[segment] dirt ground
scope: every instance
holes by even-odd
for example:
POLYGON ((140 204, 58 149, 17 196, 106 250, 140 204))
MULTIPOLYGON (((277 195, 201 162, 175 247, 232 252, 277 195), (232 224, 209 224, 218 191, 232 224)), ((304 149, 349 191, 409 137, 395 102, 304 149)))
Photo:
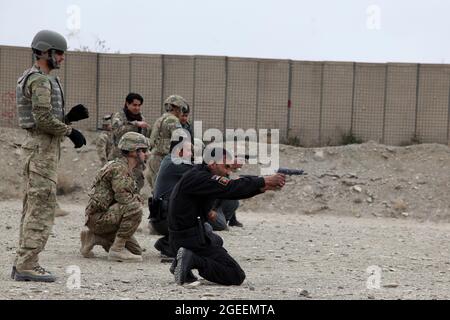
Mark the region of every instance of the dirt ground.
MULTIPOLYGON (((225 287, 202 282, 193 286, 178 287, 153 245, 158 237, 147 233, 145 218, 136 236, 145 249, 143 262, 131 264, 107 262, 107 254, 100 248, 95 249, 96 259, 83 259, 79 253, 79 232, 83 222, 86 193, 99 166, 93 143, 96 133, 88 133, 88 147, 76 152, 69 141, 64 143, 60 170, 59 203, 71 214, 57 219, 45 251, 41 256, 41 264, 58 275, 58 282, 51 284, 21 283, 12 281, 9 276, 17 242, 21 208, 20 145, 24 136, 20 130, 0 128, 0 154, 3 160, 1 164, 0 203, 2 222, 0 226, 0 273, 0 299, 449 299, 450 261, 448 246, 450 234, 450 201, 447 194, 450 189, 450 149, 445 145, 429 144, 401 147, 389 147, 371 142, 360 145, 306 149, 280 145, 280 166, 304 169, 309 175, 288 178, 287 186, 280 192, 271 192, 243 201, 237 217, 244 223, 244 228, 236 228, 219 233, 225 239, 225 246, 246 271, 247 279, 240 287, 225 287), (368 287, 374 278, 369 272, 380 267, 379 287, 368 287), (80 270, 81 288, 73 288, 74 274, 80 270)), ((257 166, 245 166, 241 173, 257 173, 257 166)))

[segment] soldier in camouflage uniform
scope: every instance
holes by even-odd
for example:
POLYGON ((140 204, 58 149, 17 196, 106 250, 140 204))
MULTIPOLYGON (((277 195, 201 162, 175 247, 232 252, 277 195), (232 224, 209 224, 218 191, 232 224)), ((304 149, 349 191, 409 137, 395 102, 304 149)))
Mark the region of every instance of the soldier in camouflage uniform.
POLYGON ((111 126, 112 120, 112 114, 108 114, 103 117, 102 131, 98 137, 96 143, 97 153, 102 166, 107 162, 113 159, 113 149, 114 145, 113 141, 112 124, 111 126))
POLYGON ((122 155, 101 168, 96 177, 89 195, 89 199, 85 214, 85 225, 88 229, 81 232, 81 254, 88 259, 94 256, 92 250, 95 245, 101 245, 108 252, 108 259, 115 261, 142 261, 142 250, 133 235, 141 222, 143 212, 142 207, 143 202, 137 188, 132 172, 135 167, 143 163, 147 156, 148 145, 147 140, 143 135, 133 132, 124 133, 117 147, 121 150, 122 155))
POLYGON ((150 142, 151 154, 148 163, 148 168, 147 179, 152 189, 154 188, 156 179, 162 159, 169 153, 172 135, 173 132, 178 129, 182 129, 182 127, 179 119, 183 113, 189 113, 189 106, 185 99, 178 95, 171 95, 164 101, 164 107, 166 112, 160 118, 156 120, 153 126, 150 138, 150 142))
MULTIPOLYGON (((142 96, 136 93, 129 93, 126 98, 124 108, 119 112, 115 113, 112 119, 112 126, 114 147, 113 150, 112 158, 121 157, 121 152, 118 147, 118 143, 123 135, 128 132, 136 132, 142 134, 146 137, 150 137, 150 125, 145 120, 145 119, 141 113, 141 108, 144 100, 142 96)), ((141 190, 144 185, 144 174, 145 166, 139 166, 134 169, 133 174, 138 185, 138 189, 141 190)))
POLYGON ((55 277, 39 265, 38 254, 44 249, 54 222, 56 199, 57 169, 60 156, 60 145, 66 136, 72 140, 76 148, 80 148, 87 143, 82 133, 68 125, 73 122, 88 118, 88 110, 82 105, 74 106, 69 113, 65 116, 63 91, 58 77, 50 75, 51 70, 59 68, 64 59, 64 53, 67 49, 67 44, 64 36, 52 31, 44 30, 37 33, 32 42, 33 55, 36 63, 18 79, 16 95, 19 126, 27 131, 26 139, 22 145, 24 161, 23 173, 24 177, 24 191, 23 208, 20 229, 19 244, 11 276, 17 281, 36 281, 51 282, 55 281, 55 277))

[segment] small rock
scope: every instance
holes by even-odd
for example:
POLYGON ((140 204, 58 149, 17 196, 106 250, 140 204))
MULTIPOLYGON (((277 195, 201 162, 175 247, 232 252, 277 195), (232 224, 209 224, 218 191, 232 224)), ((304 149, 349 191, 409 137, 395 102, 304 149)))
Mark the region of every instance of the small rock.
POLYGON ((369 197, 367 198, 366 199, 367 203, 372 203, 373 202, 373 198, 369 197))
POLYGON ((357 204, 360 204, 364 201, 360 198, 357 198, 352 201, 357 204))
POLYGON ((367 298, 371 300, 374 300, 375 298, 375 296, 373 295, 368 295, 367 298))
POLYGON ((8 225, 6 227, 7 230, 10 230, 12 227, 8 225))
POLYGON ((297 292, 299 296, 310 297, 310 295, 308 291, 304 289, 300 288, 299 289, 298 287, 297 292))
POLYGON ((405 201, 402 199, 396 199, 392 201, 392 204, 395 211, 399 212, 403 212, 407 209, 407 205, 405 201))
POLYGON ((75 162, 79 161, 79 158, 75 158, 71 161, 75 162))
POLYGON ((347 186, 352 187, 358 184, 356 181, 344 180, 342 180, 342 183, 347 186))
POLYGON ((314 160, 317 161, 323 161, 325 160, 325 156, 323 151, 321 150, 317 151, 316 151, 313 157, 314 160))
POLYGON ((362 192, 362 188, 359 186, 356 185, 351 188, 352 190, 357 192, 360 193, 362 192))
POLYGON ((399 285, 395 283, 390 283, 382 286, 385 288, 397 288, 399 285))
POLYGON ((395 153, 395 149, 392 147, 387 147, 386 150, 392 153, 395 153))
POLYGON ((407 212, 402 212, 401 215, 405 217, 408 217, 409 215, 409 213, 407 212))

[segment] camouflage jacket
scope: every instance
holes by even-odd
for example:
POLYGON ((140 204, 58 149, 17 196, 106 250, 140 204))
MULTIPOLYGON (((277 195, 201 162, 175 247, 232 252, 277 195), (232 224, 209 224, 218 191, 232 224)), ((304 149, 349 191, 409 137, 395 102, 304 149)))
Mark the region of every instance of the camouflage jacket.
POLYGON ((113 153, 112 155, 114 145, 113 140, 113 135, 112 131, 102 131, 99 135, 96 141, 96 145, 97 153, 102 164, 103 166, 107 162, 113 159, 113 153))
POLYGON ((170 113, 166 113, 159 117, 155 122, 152 128, 150 139, 150 147, 152 151, 162 156, 168 155, 170 148, 171 138, 173 131, 182 127, 178 118, 174 115, 170 113))
POLYGON ((101 168, 96 177, 89 193, 89 205, 96 208, 95 212, 105 212, 112 205, 116 203, 120 205, 121 209, 127 212, 142 212, 142 200, 137 189, 136 183, 134 178, 128 167, 128 163, 126 157, 121 157, 109 162, 101 168))
MULTIPOLYGON (((150 129, 140 128, 136 126, 134 121, 129 121, 126 116, 123 110, 114 114, 112 118, 112 122, 113 142, 114 145, 113 156, 117 157, 121 154, 117 147, 121 137, 128 132, 137 132, 142 134, 146 137, 150 137, 150 129)), ((142 117, 142 121, 146 121, 144 117, 142 117)))

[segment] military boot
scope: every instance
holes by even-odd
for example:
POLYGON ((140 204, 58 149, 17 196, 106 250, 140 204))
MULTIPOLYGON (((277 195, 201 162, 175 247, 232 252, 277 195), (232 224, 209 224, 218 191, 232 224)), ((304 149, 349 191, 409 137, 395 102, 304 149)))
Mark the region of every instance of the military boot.
MULTIPOLYGON (((198 281, 198 278, 193 274, 192 270, 190 270, 187 275, 185 281, 185 283, 190 283, 198 281)), ((175 274, 175 270, 177 265, 177 259, 175 258, 172 263, 169 269, 170 273, 175 274)))
POLYGON ((193 278, 197 278, 192 274, 192 270, 194 262, 194 253, 191 251, 182 247, 177 252, 176 262, 174 260, 175 267, 174 272, 175 280, 177 284, 182 285, 186 283, 192 282, 193 278))
POLYGON ((80 253, 86 258, 93 258, 95 254, 91 251, 95 245, 101 245, 105 250, 107 253, 109 250, 110 242, 106 239, 94 234, 94 233, 89 230, 83 230, 80 234, 81 244, 80 253), (108 250, 105 249, 105 247, 108 247, 108 250))
POLYGON ((126 241, 125 248, 133 254, 135 255, 139 255, 141 256, 143 251, 139 244, 137 240, 137 239, 133 236, 126 241))
POLYGON ((243 224, 237 220, 236 216, 235 215, 229 220, 228 225, 228 226, 237 227, 243 227, 243 224))
POLYGON ((15 276, 14 279, 16 281, 25 281, 46 282, 54 282, 57 278, 43 268, 38 265, 30 270, 16 270, 15 276))
POLYGON ((142 260, 142 256, 133 254, 125 248, 125 245, 128 239, 122 238, 120 237, 116 237, 114 242, 109 251, 108 258, 108 260, 114 261, 125 262, 141 262, 142 260))

